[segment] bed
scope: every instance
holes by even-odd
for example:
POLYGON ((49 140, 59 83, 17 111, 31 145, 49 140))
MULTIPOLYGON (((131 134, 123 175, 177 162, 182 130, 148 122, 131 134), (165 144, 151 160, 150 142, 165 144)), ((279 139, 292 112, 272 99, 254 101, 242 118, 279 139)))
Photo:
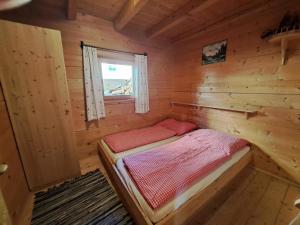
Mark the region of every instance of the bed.
MULTIPOLYGON (((193 184, 193 185, 170 201, 165 204, 161 207, 157 209, 153 209, 141 194, 132 178, 125 167, 123 158, 118 159, 116 165, 109 160, 111 157, 107 151, 100 151, 100 156, 109 175, 112 182, 127 208, 138 224, 182 224, 212 197, 244 168, 248 165, 251 159, 251 154, 249 146, 240 149, 232 155, 231 159, 227 161, 202 179, 193 184)), ((154 150, 149 150, 148 153, 154 150)), ((100 143, 99 146, 101 148, 100 143)))
POLYGON ((232 158, 217 169, 208 175, 203 179, 200 180, 187 190, 181 194, 177 196, 165 205, 157 210, 153 210, 149 204, 145 200, 140 192, 137 188, 127 172, 122 159, 119 159, 117 163, 117 167, 128 189, 135 198, 146 215, 153 223, 157 223, 164 218, 169 214, 177 209, 195 195, 207 187, 213 182, 219 178, 222 174, 235 164, 242 158, 250 151, 250 147, 248 145, 238 152, 233 155, 232 158))
POLYGON ((105 151, 106 154, 110 156, 110 160, 112 163, 116 163, 118 159, 133 154, 157 147, 163 145, 170 143, 179 139, 185 134, 193 130, 197 129, 197 125, 189 122, 179 121, 169 118, 158 123, 153 126, 130 130, 109 135, 100 140, 101 151, 105 151))

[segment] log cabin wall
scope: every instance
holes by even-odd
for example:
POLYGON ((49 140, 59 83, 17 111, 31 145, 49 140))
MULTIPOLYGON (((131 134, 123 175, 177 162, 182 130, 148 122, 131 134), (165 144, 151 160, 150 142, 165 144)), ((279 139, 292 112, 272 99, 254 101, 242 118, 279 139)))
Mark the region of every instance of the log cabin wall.
MULTIPOLYGON (((271 45, 260 39, 261 32, 267 29, 276 27, 284 14, 287 10, 300 11, 296 0, 287 1, 279 6, 270 4, 277 1, 269 1, 265 8, 271 7, 263 12, 251 14, 240 19, 207 28, 202 34, 174 44, 171 51, 165 52, 166 45, 156 44, 153 40, 147 41, 136 39, 132 39, 115 31, 112 22, 95 17, 82 14, 78 14, 76 20, 66 20, 66 8, 65 1, 40 0, 20 9, 0 14, 1 18, 24 23, 61 30, 63 42, 66 67, 72 106, 75 130, 79 152, 79 158, 83 161, 96 153, 96 141, 104 135, 122 130, 148 125, 168 115, 170 111, 168 104, 169 100, 191 102, 223 107, 229 107, 246 108, 250 106, 257 106, 260 114, 247 120, 244 115, 220 110, 204 109, 200 111, 195 111, 180 107, 173 108, 173 115, 180 118, 198 121, 202 127, 209 127, 221 130, 241 136, 256 144, 270 157, 278 163, 281 167, 299 180, 299 112, 299 44, 290 44, 288 64, 280 67, 280 47, 271 45), (145 115, 138 115, 134 113, 134 103, 112 104, 106 105, 108 118, 97 123, 85 123, 82 64, 81 50, 78 43, 82 40, 87 43, 109 48, 131 51, 147 51, 149 55, 149 76, 151 112, 145 115), (201 66, 201 51, 203 46, 224 39, 228 40, 227 62, 211 65, 201 66)), ((257 162, 267 158, 259 156, 257 162)), ((121 5, 126 1, 115 1, 121 5)), ((184 32, 178 37, 188 35, 184 32)), ((173 30, 180 31, 181 26, 173 30)))
POLYGON ((272 7, 264 11, 227 23, 215 30, 213 26, 203 33, 175 44, 172 50, 173 60, 168 70, 172 74, 173 90, 172 101, 186 102, 225 108, 242 108, 257 107, 258 115, 248 119, 240 113, 211 109, 193 110, 187 107, 177 106, 173 107, 173 115, 178 118, 197 121, 201 127, 208 127, 234 134, 247 139, 256 145, 282 168, 300 182, 300 159, 299 155, 300 145, 300 42, 289 45, 287 65, 281 66, 281 59, 280 46, 273 46, 260 38, 261 33, 267 29, 277 27, 284 14, 289 10, 296 11, 299 16, 300 11, 299 2, 286 1, 283 5, 272 7), (228 39, 226 62, 208 65, 201 65, 202 47, 208 44, 228 39))
POLYGON ((119 131, 151 125, 170 114, 169 99, 171 92, 167 77, 166 64, 168 58, 163 49, 167 46, 158 43, 143 41, 138 37, 134 39, 116 32, 113 26, 112 22, 85 14, 78 13, 76 21, 67 20, 65 14, 65 9, 61 7, 60 3, 52 3, 48 0, 49 4, 32 3, 31 5, 12 11, 0 14, 1 18, 14 21, 44 27, 61 30, 67 76, 72 108, 74 124, 78 148, 78 153, 80 160, 84 161, 91 156, 97 154, 96 149, 96 143, 102 136, 119 131), (86 123, 82 62, 82 51, 80 47, 80 41, 97 46, 127 51, 138 52, 148 52, 148 58, 149 87, 150 101, 150 112, 146 114, 136 114, 134 111, 134 102, 113 102, 105 104, 107 117, 96 122, 86 123))

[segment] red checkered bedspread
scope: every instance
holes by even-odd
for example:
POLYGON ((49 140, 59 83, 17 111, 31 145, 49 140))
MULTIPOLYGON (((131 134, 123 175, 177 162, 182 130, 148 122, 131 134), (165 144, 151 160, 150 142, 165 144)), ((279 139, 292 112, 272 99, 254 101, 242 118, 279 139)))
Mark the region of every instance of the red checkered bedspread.
POLYGON ((135 154, 124 158, 123 160, 126 168, 137 187, 145 199, 153 209, 159 208, 177 195, 181 193, 191 186, 196 182, 217 168, 230 158, 233 153, 247 145, 246 141, 220 132, 208 129, 201 129, 190 133, 175 142, 155 148, 149 151, 135 154))

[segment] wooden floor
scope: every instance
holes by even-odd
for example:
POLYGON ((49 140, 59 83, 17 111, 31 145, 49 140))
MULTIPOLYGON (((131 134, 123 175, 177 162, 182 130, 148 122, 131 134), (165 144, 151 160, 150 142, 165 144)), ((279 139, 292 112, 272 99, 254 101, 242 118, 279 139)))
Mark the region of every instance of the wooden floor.
POLYGON ((293 206, 294 201, 300 197, 300 188, 294 185, 250 168, 248 170, 243 172, 239 178, 235 179, 221 199, 220 198, 211 204, 194 218, 190 221, 189 225, 253 225, 288 225, 289 223, 300 211, 293 206))
MULTIPOLYGON (((100 159, 97 154, 93 156, 89 157, 88 158, 84 160, 80 160, 80 162, 81 174, 85 174, 88 172, 93 171, 99 168, 104 175, 106 175, 106 172, 102 166, 100 159)), ((22 213, 21 219, 20 220, 17 224, 18 225, 30 225, 31 223, 32 214, 34 198, 34 193, 31 193, 31 194, 28 199, 29 200, 25 203, 25 207, 22 213)))
MULTIPOLYGON (((300 197, 300 186, 296 186, 287 182, 250 168, 246 168, 238 177, 233 180, 229 186, 225 189, 203 209, 199 213, 196 217, 192 218, 188 225, 288 225, 289 223, 300 211, 293 206, 293 202, 300 197)), ((93 156, 83 161, 80 161, 81 170, 82 174, 100 168, 102 172, 104 167, 102 167, 98 156, 93 156)), ((28 209, 25 215, 27 223, 30 221, 31 214, 28 209)))

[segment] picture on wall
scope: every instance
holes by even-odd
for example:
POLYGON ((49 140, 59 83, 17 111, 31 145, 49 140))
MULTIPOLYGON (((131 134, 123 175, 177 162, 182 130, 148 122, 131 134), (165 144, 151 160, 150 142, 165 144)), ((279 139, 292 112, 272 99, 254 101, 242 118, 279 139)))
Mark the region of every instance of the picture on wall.
POLYGON ((212 64, 213 63, 224 62, 226 58, 227 44, 227 40, 222 40, 224 41, 217 42, 203 47, 202 52, 202 65, 212 64))

